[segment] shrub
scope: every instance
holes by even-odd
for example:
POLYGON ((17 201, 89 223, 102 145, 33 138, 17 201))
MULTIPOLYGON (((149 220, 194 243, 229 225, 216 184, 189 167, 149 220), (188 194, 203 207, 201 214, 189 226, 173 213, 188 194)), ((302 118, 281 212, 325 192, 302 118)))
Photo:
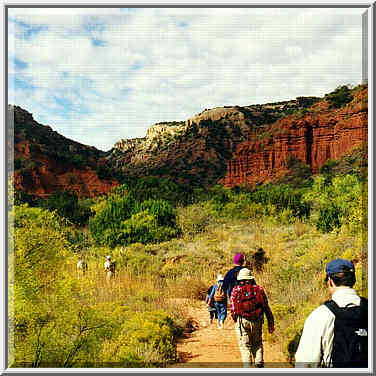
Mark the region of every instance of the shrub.
MULTIPOLYGON (((119 232, 116 244, 122 244, 127 245, 133 242, 148 243, 153 241, 158 226, 157 219, 151 214, 146 210, 133 215, 131 218, 121 223, 119 232)), ((108 242, 110 246, 114 246, 108 242)))
POLYGON ((195 235, 204 231, 208 225, 213 219, 215 217, 215 213, 211 210, 210 206, 204 203, 191 205, 187 207, 183 207, 178 209, 177 221, 177 225, 184 235, 191 236, 195 235))
POLYGON ((141 202, 152 199, 156 200, 160 199, 168 202, 173 205, 190 203, 192 199, 193 190, 190 186, 182 184, 178 184, 166 178, 144 177, 130 184, 128 188, 130 194, 136 201, 141 202))
MULTIPOLYGON (((132 196, 128 195, 118 198, 114 197, 110 197, 108 201, 104 204, 104 208, 98 212, 96 214, 89 222, 89 229, 95 241, 99 244, 106 244, 105 238, 109 236, 110 233, 115 232, 119 229, 121 223, 130 217, 135 211, 136 202, 132 196)), ((115 244, 113 239, 110 244, 115 244)))
POLYGON ((364 224, 364 218, 361 213, 364 212, 363 192, 365 185, 359 176, 348 174, 343 176, 337 176, 329 179, 324 175, 320 175, 315 177, 312 189, 304 193, 303 201, 311 206, 315 213, 312 217, 312 221, 320 231, 328 232, 345 224, 352 229, 360 229, 364 224))
POLYGON ((137 211, 147 211, 151 213, 156 219, 159 226, 165 226, 176 227, 176 212, 172 206, 167 201, 161 200, 147 200, 143 202, 137 209, 137 211))
POLYGON ((106 206, 100 211, 92 219, 89 224, 90 231, 94 239, 98 244, 102 244, 114 247, 117 245, 126 245, 138 242, 145 244, 153 242, 159 242, 167 240, 178 235, 178 231, 176 227, 176 212, 172 206, 167 202, 162 200, 147 200, 140 204, 134 199, 132 195, 128 194, 124 197, 117 198, 112 196, 106 206))
POLYGON ((340 209, 333 204, 329 204, 325 207, 319 209, 319 214, 318 219, 316 223, 316 228, 321 231, 324 232, 329 232, 333 230, 335 228, 339 228, 341 225, 340 216, 341 214, 340 209))
POLYGON ((73 223, 82 226, 88 223, 90 217, 94 214, 90 208, 80 205, 77 195, 71 192, 65 191, 61 192, 57 192, 47 199, 41 203, 42 207, 52 211, 56 210, 59 215, 67 219, 73 223))
POLYGON ((338 161, 332 160, 333 159, 328 159, 321 167, 319 170, 320 174, 332 174, 334 168, 338 165, 338 161))
POLYGON ((120 329, 120 333, 115 340, 105 342, 102 349, 101 356, 105 362, 110 362, 123 368, 132 367, 139 367, 164 366, 171 361, 175 361, 177 356, 175 344, 176 337, 182 331, 174 323, 174 321, 164 312, 144 312, 131 314, 128 320, 123 323, 120 329))
POLYGON ((329 104, 329 108, 340 108, 352 101, 353 97, 353 96, 350 89, 345 85, 344 86, 340 86, 336 88, 333 92, 330 93, 325 95, 325 99, 329 104))

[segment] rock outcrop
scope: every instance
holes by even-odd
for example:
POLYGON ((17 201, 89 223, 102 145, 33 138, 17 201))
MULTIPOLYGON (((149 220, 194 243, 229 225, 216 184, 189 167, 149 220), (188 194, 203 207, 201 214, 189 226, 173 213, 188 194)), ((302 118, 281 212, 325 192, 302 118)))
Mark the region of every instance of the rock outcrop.
POLYGON ((8 145, 14 154, 14 184, 16 189, 40 197, 46 197, 57 191, 62 191, 66 190, 73 191, 80 197, 91 197, 107 193, 115 186, 119 185, 116 179, 108 178, 100 178, 97 171, 105 162, 105 153, 98 150, 94 147, 84 145, 68 139, 54 131, 50 126, 41 125, 34 120, 32 114, 17 106, 8 106, 8 128, 14 132, 14 145, 8 145))
POLYGON ((368 117, 367 94, 367 88, 357 92, 353 100, 342 109, 329 109, 327 103, 323 101, 316 104, 303 114, 299 116, 291 115, 277 121, 270 126, 251 134, 249 140, 238 145, 233 157, 227 164, 225 178, 219 181, 227 187, 239 185, 254 185, 261 182, 271 182, 279 179, 288 172, 288 158, 298 159, 311 167, 313 173, 317 173, 328 159, 336 160, 342 156, 350 153, 353 149, 367 144, 368 117))
MULTIPOLYGON (((149 175, 171 178, 175 181, 198 185, 209 185, 214 184, 225 175, 226 164, 239 143, 248 139, 251 130, 271 123, 284 116, 287 112, 302 108, 300 101, 296 100, 260 105, 222 107, 206 110, 184 122, 169 122, 156 124, 149 129, 145 138, 122 140, 116 143, 108 159, 109 164, 120 170, 126 175, 135 177, 149 175)), ((319 99, 313 97, 305 100, 311 103, 319 99)))

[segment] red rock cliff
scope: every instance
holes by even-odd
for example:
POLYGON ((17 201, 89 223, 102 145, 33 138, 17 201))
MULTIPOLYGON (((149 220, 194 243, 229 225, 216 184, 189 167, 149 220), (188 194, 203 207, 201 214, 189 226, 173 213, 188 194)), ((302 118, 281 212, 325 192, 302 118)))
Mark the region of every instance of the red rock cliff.
POLYGON ((41 197, 46 197, 55 192, 67 190, 73 191, 80 197, 91 197, 107 193, 115 186, 119 185, 118 180, 111 178, 99 178, 97 171, 99 166, 104 164, 104 153, 90 146, 84 145, 66 138, 54 131, 51 127, 42 125, 36 122, 31 114, 17 106, 10 106, 8 110, 9 124, 13 124, 14 134, 14 143, 9 144, 8 148, 14 153, 14 186, 18 190, 41 197))
POLYGON ((313 172, 317 173, 320 167, 329 159, 337 159, 351 152, 354 148, 367 143, 368 118, 367 89, 363 89, 355 95, 353 100, 345 107, 341 109, 328 109, 328 104, 324 101, 318 103, 310 108, 308 112, 300 118, 295 115, 291 115, 276 122, 261 132, 251 134, 249 140, 238 145, 232 159, 227 163, 226 176, 219 182, 228 187, 245 184, 254 185, 259 182, 267 182, 274 181, 288 173, 287 162, 288 157, 292 156, 311 166, 313 172))

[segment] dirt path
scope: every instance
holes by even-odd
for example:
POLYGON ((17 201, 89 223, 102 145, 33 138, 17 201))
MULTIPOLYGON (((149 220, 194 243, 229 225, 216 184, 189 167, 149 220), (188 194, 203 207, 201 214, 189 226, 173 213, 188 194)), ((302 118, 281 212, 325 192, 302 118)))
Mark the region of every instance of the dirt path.
MULTIPOLYGON (((209 322, 209 314, 204 303, 200 306, 191 306, 189 309, 193 324, 197 328, 192 332, 186 334, 179 342, 177 346, 179 362, 172 367, 197 368, 205 367, 208 368, 242 368, 241 358, 234 328, 235 325, 229 314, 227 318, 223 329, 217 329, 217 324, 215 319, 212 325, 209 322)), ((264 354, 265 368, 287 368, 291 367, 286 362, 279 345, 275 344, 270 344, 264 341, 264 354)))

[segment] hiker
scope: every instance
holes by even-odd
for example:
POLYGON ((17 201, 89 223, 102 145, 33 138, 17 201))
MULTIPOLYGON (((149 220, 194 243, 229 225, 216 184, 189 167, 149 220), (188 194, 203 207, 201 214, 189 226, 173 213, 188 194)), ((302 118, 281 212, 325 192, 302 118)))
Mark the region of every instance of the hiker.
POLYGON ((104 264, 104 268, 106 273, 107 273, 107 279, 108 281, 115 276, 116 262, 112 260, 110 256, 105 256, 106 260, 104 264))
POLYGON ((226 292, 228 297, 230 298, 231 296, 231 292, 234 287, 237 283, 237 276, 240 270, 244 267, 243 265, 245 261, 244 255, 241 253, 236 253, 233 260, 234 264, 234 265, 226 274, 224 278, 223 287, 226 292))
POLYGON ((77 271, 84 274, 88 271, 88 265, 86 261, 82 258, 81 257, 77 263, 77 271))
POLYGON ((213 301, 216 310, 218 322, 218 328, 223 329, 225 320, 227 316, 227 298, 225 290, 223 288, 223 278, 222 274, 218 274, 217 278, 217 282, 214 286, 211 292, 209 299, 209 305, 213 301))
POLYGON ((205 300, 206 305, 207 303, 207 307, 210 317, 210 324, 212 324, 214 318, 217 319, 217 313, 216 309, 214 305, 214 301, 210 301, 210 296, 211 292, 214 287, 214 285, 213 285, 208 288, 207 293, 205 300))
POLYGON ((350 260, 336 259, 326 264, 326 282, 332 298, 312 311, 305 321, 304 327, 297 351, 295 355, 296 367, 305 367, 309 368, 320 367, 327 368, 331 367, 342 368, 368 367, 368 302, 366 298, 361 298, 353 288, 356 281, 354 264, 350 260))
POLYGON ((249 269, 244 268, 239 271, 237 278, 238 284, 233 288, 230 301, 231 316, 236 324, 235 328, 244 369, 254 364, 260 368, 264 367, 262 336, 262 327, 265 313, 267 320, 269 333, 274 333, 274 320, 273 315, 268 303, 266 295, 262 287, 257 285, 249 269))
POLYGON ((267 263, 269 259, 266 257, 265 256, 265 251, 260 247, 252 256, 252 269, 259 272, 262 271, 263 267, 263 265, 267 263))

